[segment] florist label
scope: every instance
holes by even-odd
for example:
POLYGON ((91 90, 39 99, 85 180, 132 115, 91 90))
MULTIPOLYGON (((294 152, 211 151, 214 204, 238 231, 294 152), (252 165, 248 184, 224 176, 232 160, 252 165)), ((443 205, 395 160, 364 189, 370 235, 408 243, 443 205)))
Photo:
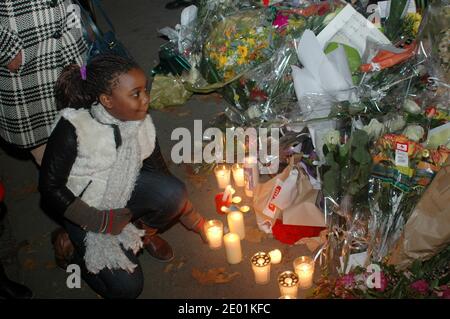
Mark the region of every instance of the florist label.
POLYGON ((398 166, 405 167, 409 167, 408 150, 408 144, 406 143, 396 143, 395 163, 397 167, 398 166))

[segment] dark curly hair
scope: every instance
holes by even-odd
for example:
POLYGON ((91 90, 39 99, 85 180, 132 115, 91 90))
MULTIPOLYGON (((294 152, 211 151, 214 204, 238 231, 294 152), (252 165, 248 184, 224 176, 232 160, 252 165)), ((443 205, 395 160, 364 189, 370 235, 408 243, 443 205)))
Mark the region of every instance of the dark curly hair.
POLYGON ((82 108, 89 108, 94 102, 98 102, 100 94, 110 94, 114 88, 118 83, 118 77, 134 68, 141 68, 135 61, 122 57, 114 55, 100 55, 93 58, 86 67, 86 72, 87 78, 83 80, 81 74, 80 66, 75 64, 70 65, 64 68, 56 83, 55 92, 56 105, 58 110, 69 107, 77 109, 82 108))

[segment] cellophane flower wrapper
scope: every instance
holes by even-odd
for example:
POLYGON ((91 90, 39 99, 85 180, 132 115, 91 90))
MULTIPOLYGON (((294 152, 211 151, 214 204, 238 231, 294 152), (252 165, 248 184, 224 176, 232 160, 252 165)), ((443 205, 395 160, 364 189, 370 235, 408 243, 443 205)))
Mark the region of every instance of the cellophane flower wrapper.
POLYGON ((443 82, 448 84, 450 81, 450 53, 449 49, 450 35, 450 1, 446 0, 436 0, 438 1, 431 2, 428 7, 418 35, 418 39, 421 43, 419 49, 419 53, 427 60, 426 64, 430 74, 443 82))
POLYGON ((400 236, 406 222, 410 214, 425 190, 448 157, 448 150, 444 147, 437 150, 426 150, 422 145, 410 140, 402 135, 386 134, 377 141, 373 154, 373 165, 371 175, 369 179, 369 203, 371 216, 369 224, 369 231, 371 239, 370 250, 372 260, 381 261, 395 245, 400 236), (396 161, 396 154, 400 145, 407 145, 407 166, 396 161))
POLYGON ((239 79, 225 86, 220 92, 231 105, 227 113, 233 121, 240 125, 246 124, 251 125, 269 121, 276 121, 281 122, 290 117, 290 111, 295 110, 295 99, 290 72, 290 65, 297 63, 294 39, 302 34, 305 29, 310 29, 318 33, 326 24, 326 17, 336 11, 337 6, 326 3, 319 6, 308 3, 294 8, 282 5, 275 7, 263 8, 255 6, 242 8, 227 16, 222 15, 203 37, 205 39, 202 45, 202 60, 200 64, 200 69, 205 79, 210 83, 224 83, 238 77, 239 79))
POLYGON ((285 115, 295 107, 295 98, 292 79, 290 73, 290 65, 296 63, 297 59, 293 43, 286 43, 274 52, 270 59, 260 64, 247 72, 240 78, 223 89, 222 93, 224 97, 231 105, 227 110, 227 115, 237 123, 247 125, 249 124, 259 126, 263 122, 282 122, 285 115))

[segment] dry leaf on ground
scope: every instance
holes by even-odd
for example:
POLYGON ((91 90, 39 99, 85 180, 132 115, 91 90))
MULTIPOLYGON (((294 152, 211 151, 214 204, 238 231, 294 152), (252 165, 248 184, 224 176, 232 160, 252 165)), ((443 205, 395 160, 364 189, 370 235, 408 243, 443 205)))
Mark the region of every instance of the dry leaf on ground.
POLYGON ((246 232, 245 239, 250 242, 255 243, 260 243, 265 237, 266 239, 266 234, 259 230, 259 229, 253 227, 249 227, 244 231, 246 232))
POLYGON ((28 258, 24 261, 23 268, 27 270, 32 270, 36 269, 37 265, 37 264, 36 260, 29 258, 28 258))
POLYGON ((197 268, 192 268, 192 275, 199 283, 203 285, 222 284, 227 283, 231 281, 236 277, 240 276, 240 272, 235 272, 230 274, 224 270, 226 268, 214 268, 210 269, 206 272, 202 272, 197 268))
POLYGON ((193 168, 192 165, 185 165, 186 179, 187 179, 197 188, 202 188, 203 184, 207 181, 207 177, 202 174, 197 174, 195 173, 193 168))

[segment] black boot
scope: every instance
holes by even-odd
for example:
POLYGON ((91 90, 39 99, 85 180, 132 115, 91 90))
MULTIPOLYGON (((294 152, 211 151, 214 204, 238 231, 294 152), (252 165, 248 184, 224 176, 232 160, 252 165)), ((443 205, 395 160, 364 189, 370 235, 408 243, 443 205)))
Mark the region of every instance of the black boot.
POLYGON ((32 297, 32 293, 30 289, 25 286, 15 282, 9 280, 5 273, 2 263, 0 261, 0 298, 11 299, 29 299, 32 297))

